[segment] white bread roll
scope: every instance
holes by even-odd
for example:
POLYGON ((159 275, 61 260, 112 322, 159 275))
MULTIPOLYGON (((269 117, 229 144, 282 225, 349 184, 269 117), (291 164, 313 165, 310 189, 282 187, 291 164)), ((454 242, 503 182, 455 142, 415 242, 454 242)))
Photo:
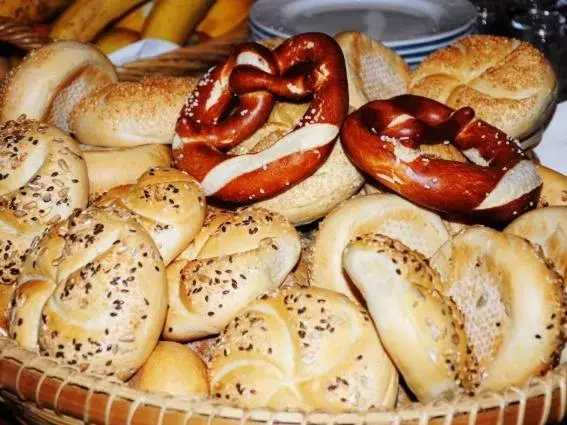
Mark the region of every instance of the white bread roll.
POLYGON ((419 253, 411 250, 401 243, 382 235, 366 234, 353 240, 345 250, 343 256, 345 269, 366 302, 384 347, 408 386, 420 402, 427 403, 439 398, 453 399, 467 383, 470 370, 466 337, 461 327, 463 320, 461 314, 452 302, 441 294, 442 287, 438 273, 431 269, 425 257, 419 253))
POLYGON ((551 64, 539 50, 527 43, 510 38, 480 35, 473 35, 461 39, 452 45, 437 51, 428 56, 413 73, 409 93, 434 99, 456 109, 466 106, 472 107, 479 118, 493 125, 512 137, 520 138, 527 135, 542 125, 548 118, 556 99, 557 91, 557 78, 551 64))
POLYGON ((368 313, 341 294, 318 288, 280 290, 270 296, 265 296, 249 305, 232 320, 223 332, 220 343, 214 347, 213 358, 209 366, 211 393, 219 400, 245 408, 266 408, 278 410, 297 409, 308 411, 318 409, 331 412, 362 411, 373 408, 393 408, 398 392, 398 374, 382 347, 368 313))
POLYGON ((259 295, 278 288, 296 264, 300 256, 301 248, 299 236, 292 224, 281 216, 270 211, 255 207, 249 207, 232 214, 213 217, 196 238, 194 243, 174 262, 167 269, 169 292, 169 309, 163 335, 165 339, 187 341, 219 333, 229 321, 259 295))
POLYGON ((431 263, 440 273, 444 285, 443 294, 452 298, 464 317, 464 328, 471 349, 478 362, 478 371, 480 382, 479 391, 501 391, 510 386, 522 387, 531 377, 543 375, 557 365, 565 342, 564 322, 566 318, 564 289, 561 278, 546 262, 542 255, 524 238, 475 225, 458 235, 435 255, 431 263))
POLYGON ((75 365, 81 370, 125 380, 133 375, 151 353, 158 340, 164 321, 167 308, 167 292, 165 267, 155 243, 128 211, 113 207, 107 208, 92 207, 71 216, 68 220, 53 227, 30 253, 22 269, 10 314, 9 335, 22 346, 71 365, 75 365))
POLYGON ((395 195, 385 194, 374 194, 351 199, 329 214, 322 222, 313 244, 310 268, 311 285, 334 290, 344 294, 355 300, 359 300, 356 288, 352 284, 344 271, 342 258, 344 250, 352 239, 366 233, 379 233, 399 241, 429 258, 448 240, 450 236, 447 228, 439 216, 421 208, 395 195))
POLYGON ((130 147, 149 144, 171 144, 174 135, 177 119, 187 97, 194 89, 198 81, 194 78, 187 78, 158 76, 146 78, 140 82, 121 82, 110 85, 98 90, 77 104, 71 115, 70 128, 80 142, 91 146, 112 147, 130 147))
POLYGON ((543 182, 543 185, 538 205, 539 207, 560 206, 567 206, 567 176, 564 175, 556 171, 541 165, 537 165, 537 171, 543 182))
POLYGON ((203 396, 209 393, 208 375, 206 365, 196 353, 184 345, 172 342, 160 341, 144 364, 128 383, 136 389, 156 393, 162 393, 179 396, 203 396))
POLYGON ((94 199, 111 189, 118 186, 130 184, 134 184, 140 176, 151 168, 170 167, 172 159, 170 146, 153 144, 138 146, 131 148, 96 148, 85 145, 81 146, 88 170, 90 195, 90 199, 94 199))
POLYGON ((95 204, 100 206, 116 205, 133 213, 135 218, 145 229, 155 242, 166 266, 182 252, 199 232, 204 222, 206 209, 205 196, 201 187, 197 181, 185 173, 173 168, 152 168, 143 174, 135 184, 116 187, 97 200, 95 204))
POLYGON ((114 67, 107 57, 92 45, 71 41, 59 41, 47 45, 29 54, 20 65, 12 70, 2 84, 0 99, 0 121, 14 120, 24 113, 29 118, 48 122, 58 127, 64 131, 69 133, 69 118, 72 111, 79 102, 97 89, 118 81, 114 67))

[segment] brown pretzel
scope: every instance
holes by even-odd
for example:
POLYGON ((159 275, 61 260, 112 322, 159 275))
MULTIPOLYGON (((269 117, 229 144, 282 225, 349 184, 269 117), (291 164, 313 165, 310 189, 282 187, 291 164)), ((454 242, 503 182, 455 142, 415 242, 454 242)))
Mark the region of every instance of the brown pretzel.
POLYGON ((321 33, 306 33, 292 37, 279 46, 273 53, 259 45, 250 43, 239 46, 228 59, 205 76, 190 97, 179 118, 173 143, 173 153, 176 166, 199 180, 206 194, 225 201, 241 203, 270 198, 288 189, 314 173, 330 155, 341 125, 348 111, 348 97, 346 71, 342 51, 334 39, 321 33), (223 153, 251 135, 266 122, 273 106, 274 95, 290 99, 301 99, 312 95, 310 107, 293 130, 268 149, 258 153, 236 156, 223 153), (228 114, 236 94, 239 102, 236 110, 228 114))
POLYGON ((536 205, 542 184, 534 165, 514 141, 502 132, 483 121, 476 119, 474 111, 468 107, 456 110, 430 99, 412 95, 403 95, 387 100, 370 102, 350 115, 345 121, 341 130, 341 139, 346 152, 355 165, 372 177, 409 200, 424 207, 451 214, 480 216, 491 221, 508 221, 536 205), (449 161, 421 153, 419 144, 453 143, 472 163, 449 161))

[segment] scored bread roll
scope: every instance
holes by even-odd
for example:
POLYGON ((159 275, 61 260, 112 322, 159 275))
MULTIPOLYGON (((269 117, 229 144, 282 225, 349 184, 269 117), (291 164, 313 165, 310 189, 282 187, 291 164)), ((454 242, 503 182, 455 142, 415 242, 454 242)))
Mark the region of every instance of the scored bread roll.
POLYGON ((461 39, 452 45, 437 51, 427 57, 419 66, 413 74, 409 92, 434 99, 456 109, 467 106, 472 107, 479 118, 498 128, 512 137, 520 138, 527 135, 542 125, 552 110, 549 106, 554 104, 557 92, 557 78, 551 64, 539 50, 525 42, 509 38, 481 35, 473 35, 461 39))
POLYGON ((322 222, 313 244, 310 265, 311 285, 337 291, 346 295, 353 299, 359 299, 356 288, 352 284, 344 271, 342 258, 344 250, 352 239, 366 233, 378 233, 396 239, 429 258, 448 240, 450 236, 447 228, 439 216, 421 208, 395 195, 387 194, 374 194, 351 199, 329 214, 322 222))
POLYGON ((163 335, 165 339, 187 341, 219 333, 223 328, 238 312, 259 295, 278 288, 298 261, 301 250, 299 235, 291 223, 281 216, 270 211, 255 207, 249 207, 230 214, 224 213, 211 217, 195 240, 181 256, 167 268, 167 273, 169 292, 169 309, 163 335))
POLYGON ((564 289, 561 278, 546 262, 540 252, 524 239, 513 235, 478 226, 465 230, 445 245, 431 260, 432 266, 439 271, 444 285, 443 294, 453 300, 464 316, 464 329, 471 349, 478 362, 477 369, 480 381, 479 391, 501 391, 510 386, 522 386, 532 377, 543 375, 557 365, 565 342, 564 322, 566 318, 564 289))
POLYGON ((87 145, 80 145, 88 168, 90 199, 94 199, 111 189, 119 186, 135 183, 140 176, 151 168, 170 167, 172 159, 170 147, 165 145, 153 144, 126 148, 98 148, 87 145))
POLYGON ((538 205, 539 207, 560 206, 567 206, 567 176, 564 175, 556 171, 541 165, 537 165, 537 171, 543 182, 542 189, 538 205))
POLYGON ((0 117, 1 121, 14 120, 24 113, 29 118, 48 122, 69 133, 69 115, 78 103, 97 89, 108 85, 117 81, 117 75, 113 66, 106 56, 93 46, 73 41, 59 41, 47 45, 29 54, 20 65, 12 70, 3 82, 0 95, 0 117))
POLYGON ((353 411, 394 407, 398 391, 398 374, 382 347, 379 338, 367 312, 341 294, 318 288, 304 289, 284 289, 251 303, 230 322, 221 335, 219 344, 215 346, 209 369, 211 392, 217 399, 245 408, 266 408, 278 410, 298 409, 308 411, 319 409, 330 412, 353 411))
POLYGON ((399 242, 382 235, 369 233, 358 237, 349 244, 343 253, 344 268, 366 302, 384 347, 412 391, 420 402, 426 403, 438 398, 450 399, 459 393, 461 386, 468 386, 471 358, 467 356, 467 339, 462 329, 463 319, 455 305, 441 294, 440 276, 432 269, 424 256, 399 242))
POLYGON ((136 220, 145 228, 156 244, 166 266, 179 255, 199 232, 204 222, 206 208, 204 192, 197 181, 185 173, 173 168, 151 169, 142 175, 135 184, 122 186, 112 189, 96 201, 97 205, 105 206, 110 205, 117 205, 133 213, 136 220))
POLYGON ((107 147, 130 147, 148 144, 171 144, 174 135, 176 122, 180 111, 184 104, 188 94, 192 92, 198 82, 197 78, 185 78, 177 77, 155 76, 146 78, 139 82, 121 82, 110 85, 98 90, 78 103, 71 115, 70 128, 80 142, 87 145, 107 147))
POLYGON ((200 396, 207 395, 209 391, 207 367, 203 360, 188 347, 174 342, 160 341, 156 346, 144 364, 131 379, 128 383, 134 388, 145 391, 157 393, 163 393, 180 396, 200 396))
POLYGON ((77 213, 64 222, 53 227, 29 254, 23 267, 10 310, 9 335, 23 347, 39 351, 41 355, 52 357, 70 365, 75 365, 81 370, 125 380, 134 374, 150 354, 158 340, 164 322, 167 306, 167 294, 165 267, 155 243, 130 212, 113 206, 108 208, 92 207, 77 213))

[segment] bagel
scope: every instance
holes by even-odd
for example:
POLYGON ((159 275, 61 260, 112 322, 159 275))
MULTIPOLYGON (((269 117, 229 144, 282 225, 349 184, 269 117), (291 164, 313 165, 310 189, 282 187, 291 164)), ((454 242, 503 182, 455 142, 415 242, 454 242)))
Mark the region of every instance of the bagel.
POLYGON ((117 148, 124 147, 131 147, 149 144, 171 144, 174 134, 176 120, 188 94, 195 88, 198 80, 190 77, 185 78, 161 76, 157 77, 148 77, 139 82, 121 82, 106 86, 82 100, 71 113, 70 128, 80 142, 86 145, 117 148))
POLYGON ((538 173, 543 182, 542 190, 538 204, 539 207, 560 206, 567 206, 567 176, 544 166, 538 164, 537 169, 538 173))
POLYGON ((442 247, 431 260, 431 264, 440 274, 444 285, 443 294, 452 299, 464 316, 464 330, 467 336, 470 348, 478 363, 479 391, 501 391, 508 387, 524 385, 532 376, 541 376, 557 365, 565 342, 564 323, 566 319, 565 295, 561 278, 546 262, 543 256, 526 240, 514 235, 500 232, 477 225, 466 230, 442 247))
POLYGON ((277 410, 299 409, 305 411, 320 410, 330 412, 359 411, 394 407, 398 391, 398 374, 381 345, 379 338, 367 312, 341 294, 318 288, 281 290, 257 300, 246 307, 230 322, 221 335, 219 344, 214 347, 209 369, 211 392, 216 398, 244 408, 267 408, 277 410))
POLYGON ((30 119, 45 121, 58 127, 68 133, 70 115, 77 104, 97 89, 116 82, 117 76, 113 66, 106 56, 93 46, 73 41, 59 41, 47 45, 29 54, 20 65, 12 70, 4 81, 0 90, 0 121, 16 120, 23 113, 30 119))
POLYGON ((352 239, 363 234, 372 232, 385 235, 398 240, 429 258, 448 240, 450 236, 447 228, 439 216, 416 206, 395 195, 385 194, 376 194, 353 198, 329 214, 322 222, 313 244, 310 262, 310 271, 311 285, 333 290, 344 294, 353 299, 361 300, 344 271, 342 258, 344 250, 352 239))
POLYGON ((301 251, 299 235, 291 223, 278 214, 256 207, 249 207, 234 213, 224 213, 211 217, 192 243, 179 258, 168 267, 167 274, 169 289, 169 307, 163 337, 169 340, 188 341, 219 333, 238 312, 258 296, 279 287, 298 261, 301 251))

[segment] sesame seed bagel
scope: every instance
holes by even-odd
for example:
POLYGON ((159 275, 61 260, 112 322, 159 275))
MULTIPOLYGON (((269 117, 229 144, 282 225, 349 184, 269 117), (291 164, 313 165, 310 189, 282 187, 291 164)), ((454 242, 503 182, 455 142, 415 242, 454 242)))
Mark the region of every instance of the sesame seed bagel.
POLYGON ((169 309, 163 335, 166 340, 188 341, 219 333, 238 312, 261 294, 278 288, 298 261, 301 251, 300 237, 292 224, 280 215, 257 207, 249 207, 227 216, 223 215, 213 217, 196 238, 196 242, 168 267, 167 274, 169 289, 169 309))
POLYGON ((88 184, 87 169, 77 143, 70 137, 55 127, 20 117, 17 121, 9 121, 0 126, 0 248, 3 254, 0 258, 0 328, 6 328, 5 311, 13 292, 13 284, 17 278, 27 250, 35 238, 52 225, 68 217, 75 208, 85 208, 88 200, 88 184))
POLYGON ((543 182, 542 190, 538 204, 539 207, 560 206, 567 206, 567 176, 564 175, 556 171, 538 164, 537 169, 538 173, 543 182))
POLYGON ((394 406, 398 391, 398 374, 382 347, 375 329, 367 312, 339 293, 319 288, 285 289, 251 303, 232 320, 222 333, 220 343, 214 347, 213 358, 209 365, 211 392, 217 399, 245 408, 263 407, 278 410, 296 409, 310 411, 318 409, 329 412, 360 411, 376 408, 390 408, 394 406))
POLYGON ((29 118, 48 122, 69 133, 69 117, 76 105, 95 90, 118 81, 114 67, 107 57, 92 45, 71 41, 59 41, 47 45, 29 54, 19 66, 11 71, 3 83, 0 96, 0 121, 14 120, 24 113, 29 118))
POLYGON ((464 328, 472 353, 478 361, 479 391, 501 391, 510 386, 522 386, 532 377, 543 375, 557 365, 565 342, 564 322, 566 318, 565 295, 561 278, 545 260, 538 250, 526 240, 514 235, 500 232, 476 225, 462 232, 444 246, 430 262, 440 273, 444 285, 443 294, 452 298, 464 317, 464 328))
POLYGON ((322 222, 313 244, 310 266, 311 285, 329 289, 345 294, 353 300, 360 300, 355 288, 344 271, 342 258, 344 250, 352 239, 366 233, 379 233, 399 241, 429 258, 450 238, 447 228, 439 216, 421 208, 395 195, 387 194, 375 194, 353 198, 329 214, 322 222))
POLYGON ((205 196, 200 186, 195 179, 177 169, 169 168, 152 168, 142 175, 135 184, 116 187, 97 200, 96 204, 101 206, 116 205, 133 213, 136 220, 145 228, 156 244, 166 266, 181 253, 199 232, 204 222, 206 209, 205 196))
POLYGON ((133 375, 151 353, 158 340, 164 322, 167 306, 167 293, 165 267, 155 243, 142 226, 137 223, 130 212, 113 206, 108 208, 92 207, 75 214, 66 221, 53 227, 31 251, 22 269, 10 311, 8 334, 22 346, 34 350, 39 349, 40 354, 58 359, 65 363, 77 366, 80 370, 125 380, 133 375))
POLYGON ((472 107, 479 118, 498 128, 510 136, 520 138, 532 132, 548 119, 557 95, 557 78, 551 64, 540 51, 528 43, 509 38, 481 35, 473 35, 461 39, 449 47, 437 51, 427 57, 414 72, 410 86, 409 93, 434 99, 456 109, 467 106, 472 107))
POLYGON ((467 356, 467 343, 466 336, 461 328, 462 316, 453 303, 439 292, 441 285, 438 273, 433 270, 423 255, 386 236, 374 234, 365 234, 354 239, 346 248, 343 255, 344 268, 366 302, 383 344, 388 354, 419 401, 426 403, 440 397, 451 399, 468 383, 471 358, 467 356))
POLYGON ((192 92, 198 80, 194 78, 186 78, 159 76, 145 78, 140 82, 121 82, 110 85, 98 90, 78 103, 71 115, 70 128, 81 143, 94 146, 111 147, 130 147, 148 144, 171 144, 175 130, 176 120, 188 94, 192 92))

